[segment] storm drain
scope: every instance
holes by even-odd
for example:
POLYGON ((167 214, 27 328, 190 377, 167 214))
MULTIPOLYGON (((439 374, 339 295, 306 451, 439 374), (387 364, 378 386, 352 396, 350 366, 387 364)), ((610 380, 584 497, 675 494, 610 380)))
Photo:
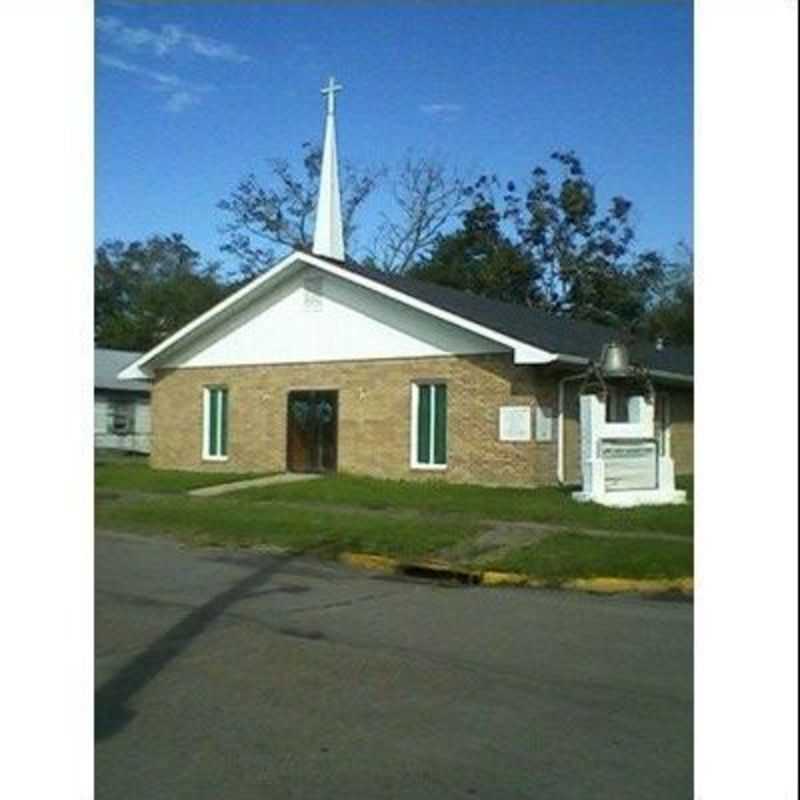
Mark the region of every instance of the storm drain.
POLYGON ((443 581, 465 585, 480 585, 481 574, 444 566, 423 564, 403 564, 398 567, 398 573, 410 578, 443 581))

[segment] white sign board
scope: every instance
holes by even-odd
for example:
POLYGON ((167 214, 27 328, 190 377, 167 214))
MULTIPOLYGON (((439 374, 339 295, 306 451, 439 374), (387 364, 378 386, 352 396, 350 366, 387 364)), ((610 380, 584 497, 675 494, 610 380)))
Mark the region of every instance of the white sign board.
POLYGON ((658 455, 656 439, 602 439, 599 444, 600 456, 605 466, 605 491, 611 491, 658 489, 658 455))
POLYGON ((553 408, 548 406, 536 406, 536 421, 535 425, 536 435, 536 440, 542 442, 550 442, 553 438, 553 408))
POLYGON ((527 406, 506 406, 500 408, 499 423, 499 437, 501 441, 510 441, 514 442, 527 441, 531 441, 531 409, 527 406))

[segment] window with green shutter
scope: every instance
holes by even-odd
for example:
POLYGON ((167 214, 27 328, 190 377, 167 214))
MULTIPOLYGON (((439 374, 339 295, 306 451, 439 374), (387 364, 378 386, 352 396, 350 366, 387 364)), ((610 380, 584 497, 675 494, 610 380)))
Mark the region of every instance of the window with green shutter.
POLYGON ((414 384, 414 429, 415 435, 413 465, 434 468, 446 467, 447 461, 447 386, 443 384, 425 384, 414 384))
POLYGON ((204 404, 204 457, 211 459, 223 459, 227 457, 228 419, 228 390, 220 387, 208 387, 205 389, 204 404))

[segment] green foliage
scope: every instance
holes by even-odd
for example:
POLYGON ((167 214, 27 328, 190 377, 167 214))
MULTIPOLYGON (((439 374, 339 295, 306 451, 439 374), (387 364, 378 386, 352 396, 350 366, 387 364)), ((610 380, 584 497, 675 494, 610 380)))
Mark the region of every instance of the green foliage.
POLYGON ((691 251, 684 245, 681 259, 671 265, 662 293, 649 312, 647 319, 648 334, 653 338, 662 338, 667 344, 679 346, 692 346, 694 338, 694 305, 693 260, 691 251))
MULTIPOLYGON (((594 184, 573 152, 553 152, 556 175, 537 165, 523 191, 511 180, 503 186, 495 175, 483 175, 469 187, 434 160, 409 158, 392 181, 396 219, 385 218, 364 264, 507 302, 527 303, 554 314, 595 321, 626 333, 664 338, 668 344, 685 345, 693 342, 693 291, 690 268, 681 280, 675 280, 676 269, 658 253, 634 249, 633 204, 623 197, 614 196, 605 210, 598 203, 594 184), (460 211, 461 225, 444 235, 448 221, 460 211)), ((310 248, 320 169, 320 148, 306 143, 299 175, 283 160, 273 160, 264 186, 251 174, 218 207, 227 213, 223 251, 239 259, 236 283, 222 281, 216 264, 201 266, 199 256, 177 235, 152 237, 144 243, 105 242, 97 249, 95 279, 95 340, 99 345, 145 351, 223 298, 226 294, 265 269, 274 258, 273 247, 310 248)), ((345 167, 343 185, 344 236, 352 242, 356 216, 386 170, 345 167)))
POLYGON ((607 210, 601 211, 597 203, 595 186, 587 176, 579 159, 573 152, 554 152, 551 157, 561 170, 560 178, 552 178, 542 166, 534 168, 528 190, 520 197, 513 183, 508 184, 503 217, 514 226, 520 248, 533 259, 537 269, 538 304, 551 312, 611 325, 629 331, 640 326, 663 278, 664 260, 655 252, 636 253, 633 249, 635 234, 632 221, 633 203, 621 196, 613 197, 607 210))
POLYGON ((439 237, 430 256, 410 269, 407 273, 413 277, 507 302, 522 302, 535 293, 535 285, 531 285, 535 274, 535 266, 530 258, 512 243, 500 230, 500 216, 493 205, 484 198, 477 198, 472 207, 463 216, 462 227, 453 234, 439 237))
POLYGON ((662 287, 666 261, 656 252, 633 252, 632 202, 615 196, 607 210, 601 212, 596 199, 596 190, 575 153, 554 153, 552 157, 562 175, 553 179, 543 167, 534 168, 528 189, 521 195, 512 180, 502 187, 496 175, 484 175, 464 191, 473 206, 463 215, 461 227, 448 235, 439 236, 429 258, 414 265, 408 273, 428 281, 506 301, 531 304, 556 314, 594 321, 630 332, 641 328, 662 287))
POLYGON ((95 344, 111 348, 146 351, 224 298, 230 289, 219 277, 219 265, 212 263, 201 265, 199 253, 190 248, 178 233, 167 236, 152 236, 145 242, 106 241, 95 250, 95 344))

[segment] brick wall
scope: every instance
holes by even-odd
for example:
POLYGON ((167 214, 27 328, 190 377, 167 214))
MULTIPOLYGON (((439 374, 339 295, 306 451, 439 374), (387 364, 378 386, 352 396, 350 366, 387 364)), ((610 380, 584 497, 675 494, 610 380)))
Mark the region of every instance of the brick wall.
POLYGON ((693 474, 693 392, 688 391, 672 390, 670 394, 670 411, 671 415, 670 438, 671 455, 674 461, 676 474, 693 474))
POLYGON ((283 471, 286 466, 286 426, 288 391, 303 389, 335 390, 339 391, 338 470, 345 472, 393 478, 436 478, 458 482, 529 486, 556 483, 557 430, 551 442, 499 442, 498 431, 499 406, 542 403, 556 409, 557 395, 554 379, 536 368, 513 365, 510 355, 482 355, 418 359, 159 370, 152 394, 153 444, 151 463, 157 468, 245 471, 283 471), (440 379, 448 384, 448 469, 434 472, 410 469, 410 423, 411 387, 414 380, 440 379), (229 391, 229 459, 225 462, 202 462, 202 388, 209 384, 226 385, 229 391))

